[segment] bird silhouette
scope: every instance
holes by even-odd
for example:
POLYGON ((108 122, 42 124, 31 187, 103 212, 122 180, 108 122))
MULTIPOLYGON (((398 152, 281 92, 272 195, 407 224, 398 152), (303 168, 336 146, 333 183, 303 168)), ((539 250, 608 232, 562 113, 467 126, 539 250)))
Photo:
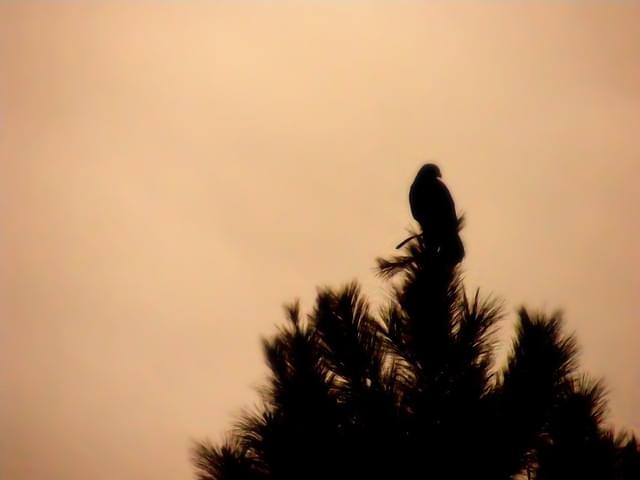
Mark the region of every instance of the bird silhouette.
POLYGON ((422 166, 415 178, 410 188, 409 197, 411 212, 414 218, 420 225, 422 231, 421 236, 426 245, 442 256, 446 262, 456 264, 462 260, 465 254, 465 250, 459 235, 459 224, 454 201, 447 187, 441 179, 442 175, 440 169, 437 165, 429 163, 422 166))

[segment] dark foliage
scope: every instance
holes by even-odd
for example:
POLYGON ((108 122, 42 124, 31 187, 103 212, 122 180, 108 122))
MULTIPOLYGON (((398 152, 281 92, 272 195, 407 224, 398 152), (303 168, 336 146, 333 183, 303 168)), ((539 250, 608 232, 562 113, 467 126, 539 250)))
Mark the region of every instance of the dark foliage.
POLYGON ((399 257, 378 261, 380 275, 386 278, 401 277, 392 286, 392 301, 375 316, 355 283, 338 290, 320 289, 313 311, 303 320, 297 304, 287 307, 288 320, 275 337, 264 341, 264 353, 271 373, 267 386, 261 391, 263 404, 259 411, 244 415, 224 445, 199 444, 194 450, 194 461, 200 480, 263 480, 391 478, 396 479, 508 479, 522 476, 542 480, 593 479, 640 480, 640 451, 634 436, 613 434, 604 424, 605 402, 603 385, 577 372, 577 348, 574 336, 563 334, 561 317, 519 311, 511 352, 503 366, 494 365, 497 322, 502 318, 502 309, 496 301, 464 293, 458 265, 452 265, 417 236, 399 257))

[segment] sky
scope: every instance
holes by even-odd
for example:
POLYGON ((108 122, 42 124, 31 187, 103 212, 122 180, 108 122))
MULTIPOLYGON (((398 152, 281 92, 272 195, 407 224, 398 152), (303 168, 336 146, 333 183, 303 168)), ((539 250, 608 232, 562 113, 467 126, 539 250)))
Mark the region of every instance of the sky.
POLYGON ((220 440, 242 409, 255 404, 265 373, 259 341, 283 321, 282 305, 298 297, 308 311, 318 286, 338 286, 357 278, 374 301, 383 301, 388 289, 374 274, 376 256, 389 255, 412 225, 407 196, 412 178, 424 161, 437 162, 468 224, 462 235, 468 252, 463 267, 467 287, 502 299, 508 312, 503 339, 518 307, 564 312, 567 331, 577 334, 584 371, 607 380, 612 424, 640 431, 639 270, 640 178, 640 3, 632 1, 278 1, 198 1, 187 2, 7 1, 0 3, 0 371, 0 477, 4 480, 192 479, 189 448, 196 439, 220 440))

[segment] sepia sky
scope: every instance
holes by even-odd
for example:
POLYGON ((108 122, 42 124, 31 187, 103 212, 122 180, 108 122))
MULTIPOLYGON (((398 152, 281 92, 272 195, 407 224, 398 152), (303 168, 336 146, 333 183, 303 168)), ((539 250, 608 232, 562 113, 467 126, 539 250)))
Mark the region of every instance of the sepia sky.
POLYGON ((198 1, 187 2, 5 1, 0 6, 0 476, 4 480, 139 480, 185 480, 192 477, 188 448, 195 439, 219 440, 242 408, 252 405, 265 373, 258 340, 282 320, 282 304, 299 296, 308 310, 317 285, 340 285, 357 277, 376 301, 385 300, 386 288, 373 274, 375 256, 390 254, 412 224, 407 201, 409 183, 423 161, 437 161, 461 211, 467 215, 465 275, 467 286, 503 298, 512 322, 517 306, 564 311, 568 330, 577 333, 585 370, 608 381, 612 422, 640 433, 640 269, 640 3, 632 1, 244 1, 198 1))

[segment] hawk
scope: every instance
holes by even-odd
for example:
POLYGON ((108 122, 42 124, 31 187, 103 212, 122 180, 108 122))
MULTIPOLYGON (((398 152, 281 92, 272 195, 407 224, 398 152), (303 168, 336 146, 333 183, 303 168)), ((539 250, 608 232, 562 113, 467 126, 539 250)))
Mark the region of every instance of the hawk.
POLYGON ((447 187, 441 180, 441 172, 438 166, 434 164, 424 164, 417 174, 410 188, 409 197, 411 212, 414 218, 420 225, 424 242, 440 254, 446 260, 456 264, 460 262, 465 254, 463 245, 459 236, 458 229, 459 224, 453 199, 447 187))

